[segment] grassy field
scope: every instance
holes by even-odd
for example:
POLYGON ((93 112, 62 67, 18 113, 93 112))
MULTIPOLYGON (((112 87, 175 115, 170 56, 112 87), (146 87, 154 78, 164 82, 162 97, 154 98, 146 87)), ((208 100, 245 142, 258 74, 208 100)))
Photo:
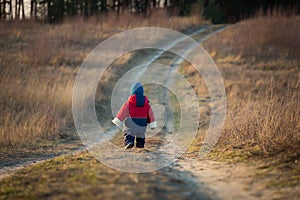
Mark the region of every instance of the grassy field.
MULTIPOLYGON (((276 15, 272 16, 261 16, 246 20, 231 26, 221 33, 204 42, 204 47, 215 61, 224 79, 227 101, 227 111, 226 120, 222 135, 217 145, 223 149, 243 149, 255 156, 272 156, 281 153, 287 154, 296 159, 300 157, 300 99, 299 80, 300 60, 299 56, 300 52, 300 41, 298 36, 300 33, 299 25, 300 21, 300 16, 292 16, 288 17, 281 15, 276 15)), ((204 81, 191 65, 186 65, 179 70, 188 78, 192 85, 199 86, 194 88, 198 96, 201 104, 210 98, 207 88, 204 81)), ((200 111, 208 116, 203 119, 209 119, 210 108, 211 104, 206 104, 207 108, 200 111)), ((208 125, 206 120, 202 126, 208 125)))
MULTIPOLYGON (((285 198, 294 198, 298 196, 299 181, 300 135, 300 42, 299 38, 300 30, 300 16, 294 16, 288 17, 276 14, 272 16, 260 16, 236 24, 205 42, 204 46, 215 61, 220 70, 223 77, 227 96, 227 111, 225 124, 217 145, 209 156, 215 159, 233 162, 249 161, 254 164, 263 163, 256 180, 268 179, 267 187, 279 189, 286 188, 294 188, 287 190, 289 194, 285 198)), ((197 152, 207 128, 211 106, 205 99, 210 96, 203 80, 191 65, 181 69, 192 84, 201 86, 195 89, 204 108, 200 111, 205 118, 201 118, 198 138, 190 149, 191 152, 197 152)))
MULTIPOLYGON (((116 33, 129 29, 137 27, 153 26, 164 27, 179 30, 184 30, 198 26, 201 22, 200 17, 189 17, 185 18, 173 17, 167 17, 166 13, 162 11, 157 11, 156 15, 148 18, 136 17, 133 15, 126 15, 119 18, 114 15, 110 15, 100 18, 91 18, 88 20, 80 19, 72 19, 60 24, 54 25, 42 24, 32 21, 16 21, 10 22, 0 21, 0 62, 1 72, 0 76, 1 80, 0 106, 1 110, 0 119, 0 152, 5 152, 22 148, 28 149, 33 148, 41 142, 66 137, 66 130, 71 130, 75 128, 72 123, 71 102, 73 85, 77 70, 83 60, 91 50, 103 40, 116 33)), ((106 73, 107 79, 110 81, 115 80, 110 76, 114 73, 122 73, 122 70, 115 69, 113 71, 106 73)), ((100 87, 98 94, 98 99, 103 98, 104 94, 110 88, 100 87)), ((131 59, 129 58, 121 58, 116 62, 116 66, 123 59, 131 59)))
POLYGON ((300 157, 300 87, 300 57, 300 38, 298 37, 300 33, 300 17, 296 16, 288 17, 277 15, 266 17, 259 17, 239 23, 218 36, 206 42, 205 46, 215 60, 224 78, 225 85, 227 96, 228 110, 227 117, 223 133, 223 137, 220 141, 221 146, 242 149, 249 149, 253 150, 253 155, 269 156, 276 155, 280 153, 288 154, 296 159, 300 157))

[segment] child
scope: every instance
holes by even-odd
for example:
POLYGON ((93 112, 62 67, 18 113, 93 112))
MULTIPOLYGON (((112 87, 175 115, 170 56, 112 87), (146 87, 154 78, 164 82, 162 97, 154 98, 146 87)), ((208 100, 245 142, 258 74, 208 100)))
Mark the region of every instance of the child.
POLYGON ((147 97, 144 94, 144 90, 142 85, 139 81, 132 86, 131 91, 131 95, 126 102, 125 102, 116 116, 112 121, 116 125, 123 129, 123 121, 125 121, 124 136, 125 149, 132 148, 134 145, 135 136, 136 138, 136 148, 144 148, 145 140, 145 135, 147 124, 149 123, 150 128, 153 129, 157 127, 155 120, 155 118, 147 97))

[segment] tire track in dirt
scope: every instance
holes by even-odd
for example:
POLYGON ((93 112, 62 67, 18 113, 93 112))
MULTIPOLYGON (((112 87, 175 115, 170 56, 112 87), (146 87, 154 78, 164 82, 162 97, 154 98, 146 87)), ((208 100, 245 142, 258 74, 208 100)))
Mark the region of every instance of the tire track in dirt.
MULTIPOLYGON (((157 99, 159 100, 153 103, 165 106, 167 118, 165 126, 163 126, 163 123, 158 123, 160 132, 156 132, 155 137, 147 137, 147 143, 152 144, 150 147, 145 149, 144 154, 135 154, 132 157, 132 150, 128 150, 124 152, 117 146, 112 145, 111 143, 106 141, 112 140, 118 130, 105 133, 105 137, 100 141, 95 137, 87 147, 92 152, 94 152, 94 156, 100 160, 105 161, 108 165, 120 170, 125 169, 129 170, 129 172, 142 172, 153 171, 153 169, 158 169, 167 166, 185 152, 181 147, 172 144, 173 137, 170 133, 174 132, 173 122, 174 120, 172 114, 167 86, 170 84, 171 76, 175 72, 174 68, 155 67, 155 62, 161 62, 162 59, 167 66, 171 66, 174 58, 167 55, 167 60, 165 57, 166 51, 160 51, 147 61, 145 63, 142 67, 130 71, 130 76, 126 78, 122 77, 122 82, 117 84, 121 85, 123 89, 117 92, 119 97, 117 101, 112 104, 119 104, 119 108, 128 95, 128 91, 124 90, 124 85, 130 86, 133 82, 138 80, 144 83, 150 83, 154 75, 156 80, 160 80, 162 85, 166 87, 156 89, 152 95, 157 97, 152 98, 150 93, 150 100, 157 99), (136 77, 134 81, 129 77, 136 77)), ((198 30, 190 35, 193 37, 201 35, 206 36, 214 33, 224 28, 223 26, 219 27, 207 26, 198 30)), ((184 50, 194 48, 194 46, 186 47, 182 47, 185 43, 186 38, 180 38, 171 44, 167 44, 164 48, 169 50, 173 48, 177 48, 181 49, 184 48, 184 50)), ((150 130, 150 135, 154 135, 153 134, 150 130)))
MULTIPOLYGON (((222 163, 209 159, 200 159, 197 154, 191 155, 184 154, 184 155, 176 160, 171 166, 174 170, 190 172, 193 176, 182 177, 182 179, 188 182, 198 183, 198 187, 206 187, 207 194, 210 194, 209 198, 218 199, 247 199, 251 200, 258 199, 270 199, 270 197, 275 196, 274 191, 265 189, 263 185, 253 182, 253 179, 255 175, 256 166, 242 163, 238 164, 234 163, 222 163)), ((168 77, 172 76, 182 64, 184 61, 183 57, 190 53, 194 46, 186 46, 183 51, 185 52, 182 57, 176 57, 170 62, 172 67, 168 74, 168 77)), ((227 27, 225 26, 205 35, 197 40, 200 44, 212 36, 224 30, 227 27)), ((210 95, 208 94, 201 97, 200 102, 204 105, 209 103, 210 95)), ((169 96, 164 93, 162 93, 167 102, 166 105, 170 105, 169 96)), ((168 115, 171 119, 170 121, 174 122, 173 115, 168 115)), ((166 84, 169 84, 169 78, 166 78, 166 84)), ((174 130, 174 127, 170 127, 166 130, 174 130)), ((173 123, 167 123, 168 126, 172 126, 173 123)), ((201 197, 197 198, 201 200, 201 197)))
MULTIPOLYGON (((79 153, 86 150, 87 148, 83 146, 76 144, 72 144, 70 145, 62 143, 64 144, 59 144, 55 147, 55 151, 46 152, 44 155, 39 153, 30 157, 31 156, 21 156, 17 161, 1 162, 0 165, 0 179, 12 175, 14 171, 19 170, 27 166, 33 165, 44 162, 53 158, 65 155, 71 155, 79 153)), ((135 75, 137 81, 142 75, 143 75, 148 68, 148 66, 160 57, 164 53, 163 51, 159 51, 149 59, 146 64, 144 70, 135 75)), ((192 37, 202 33, 212 27, 212 25, 206 25, 188 34, 192 37)), ((119 130, 115 127, 114 127, 106 132, 108 140, 114 136, 119 130)), ((171 48, 182 40, 179 40, 165 46, 166 49, 171 48)), ((125 91, 120 99, 121 103, 127 98, 127 94, 125 91)), ((94 144, 99 144, 99 142, 106 142, 104 141, 95 141, 94 144)))
MULTIPOLYGON (((166 164, 168 164, 176 159, 179 159, 163 170, 165 174, 169 177, 170 181, 175 179, 184 183, 182 190, 187 191, 187 194, 181 194, 181 196, 189 199, 215 199, 217 198, 214 193, 207 188, 198 178, 194 176, 190 169, 186 167, 187 163, 177 161, 183 159, 174 157, 171 161, 166 159, 166 164)), ((149 138, 150 139, 146 142, 150 144, 149 148, 136 152, 142 155, 140 158, 141 167, 147 167, 141 163, 149 164, 150 163, 157 163, 162 161, 165 153, 164 151, 159 151, 159 142, 165 138, 163 137, 171 137, 170 133, 174 132, 174 117, 171 112, 169 96, 166 87, 161 91, 159 99, 160 103, 166 106, 166 111, 168 120, 165 127, 161 127, 161 133, 156 135, 153 139, 149 138), (145 152, 153 152, 152 157, 145 156, 145 152)), ((27 162, 18 164, 18 166, 10 166, 1 169, 0 173, 5 175, 0 177, 1 179, 7 174, 11 174, 16 170, 38 163, 40 163, 58 156, 65 155, 75 154, 82 152, 83 148, 81 147, 71 151, 71 152, 42 157, 38 159, 34 159, 27 162)), ((166 85, 170 84, 170 77, 173 72, 174 74, 175 68, 173 64, 172 68, 168 69, 164 72, 160 71, 155 72, 160 76, 165 77, 164 82, 166 85)), ((145 65, 145 70, 139 73, 136 77, 140 77, 147 72, 149 66, 163 56, 165 52, 160 52, 149 60, 147 65, 145 65)), ((108 154, 112 152, 110 151, 102 153, 111 155, 112 160, 114 163, 116 156, 123 165, 128 165, 126 158, 122 160, 122 151, 115 151, 114 154, 108 154)), ((203 35, 206 37, 213 34, 209 29, 212 26, 208 26, 194 32, 193 37, 203 35), (204 31, 210 31, 207 33, 204 31)), ((112 129, 107 133, 107 141, 110 140, 116 133, 118 129, 112 129)), ((97 141, 87 148, 93 149, 98 147, 99 143, 104 144, 106 141, 97 141)), ((169 146, 168 150, 175 154, 178 149, 173 146, 169 146)), ((170 48, 177 44, 177 40, 174 44, 167 46, 170 48)), ((127 93, 123 93, 125 98, 127 93)), ((165 155, 168 159, 170 155, 165 155)), ((138 150, 129 150, 133 152, 138 150)), ((180 155, 184 152, 179 152, 180 155)), ((203 36, 199 37, 203 39, 203 36)), ((179 64, 176 60, 176 64, 179 64)), ((154 165, 149 167, 155 167, 154 165)))
MULTIPOLYGON (((256 167, 240 164, 226 164, 207 159, 199 160, 198 155, 194 155, 184 154, 169 166, 157 172, 169 178, 167 185, 173 189, 170 195, 165 192, 160 190, 164 187, 156 187, 156 192, 165 194, 164 198, 173 197, 184 199, 268 199, 271 195, 264 188, 256 186, 253 182, 253 172, 256 167), (176 189, 177 185, 180 188, 176 189)), ((171 108, 169 108, 170 100, 167 89, 160 89, 160 93, 159 102, 166 106, 166 111, 168 113, 169 122, 166 123, 165 129, 161 129, 162 134, 156 133, 155 137, 147 139, 147 148, 143 150, 130 150, 143 155, 150 151, 158 151, 161 141, 168 135, 172 136, 174 120, 174 116, 170 112, 171 108)), ((71 148, 66 151, 57 152, 49 155, 38 157, 29 158, 25 161, 11 164, 7 163, 0 164, 0 179, 12 175, 14 171, 23 169, 24 167, 44 162, 53 158, 64 155, 77 155, 86 149, 82 147, 71 148)), ((161 72, 157 72, 158 75, 165 76, 164 80, 166 85, 170 84, 169 82, 171 74, 175 72, 177 67, 182 63, 179 57, 172 61, 173 65, 169 71, 161 72)), ((223 27, 219 29, 205 33, 203 29, 192 37, 198 41, 202 42, 211 36, 223 30, 223 27)), ((164 57, 164 52, 159 52, 148 61, 149 65, 161 57, 164 57)), ((117 129, 111 129, 110 134, 112 138, 117 129)), ((147 161, 147 157, 141 159, 141 163, 147 161)), ((183 50, 188 52, 188 49, 193 47, 187 47, 183 50)), ((206 101, 208 97, 200 97, 206 101)), ((209 26, 204 29, 207 30, 212 27, 209 26)), ((145 72, 139 74, 144 74, 148 68, 145 68, 145 72)), ((128 94, 124 92, 124 97, 128 94)), ((162 154, 165 152, 158 152, 162 154)), ((154 159, 152 162, 156 162, 154 159)))
MULTIPOLYGON (((164 105, 166 109, 167 121, 165 125, 160 125, 159 129, 160 131, 153 135, 150 131, 151 137, 147 137, 146 148, 144 149, 130 149, 123 152, 120 148, 112 149, 108 144, 101 144, 98 150, 96 145, 93 149, 93 151, 106 155, 105 162, 108 162, 110 166, 114 166, 118 169, 131 168, 138 166, 137 170, 145 171, 149 170, 150 171, 155 168, 159 168, 163 165, 168 166, 159 171, 159 173, 164 173, 168 178, 170 182, 165 184, 177 184, 172 182, 174 179, 182 183, 180 191, 188 191, 177 195, 182 199, 218 199, 213 190, 209 189, 205 183, 204 183, 187 168, 185 166, 187 163, 181 161, 180 155, 183 153, 175 145, 170 145, 167 147, 167 151, 160 150, 161 144, 167 141, 175 135, 171 134, 175 131, 173 125, 174 122, 171 105, 168 92, 168 87, 159 87, 153 90, 155 91, 153 95, 156 96, 156 101, 151 103, 164 105), (128 159, 128 153, 135 154, 134 161, 134 166, 132 163, 132 159, 128 159)), ((180 63, 176 57, 169 60, 169 56, 164 52, 157 54, 160 56, 155 56, 156 60, 152 58, 142 71, 141 76, 137 79, 144 83, 151 82, 152 76, 156 76, 156 79, 163 80, 162 85, 167 86, 173 83, 170 81, 172 75, 176 70, 176 66, 169 64, 175 62, 179 67, 180 63), (166 65, 173 66, 170 68, 159 68, 152 64, 156 61, 160 63, 164 61, 166 65)), ((194 47, 190 47, 185 49, 189 50, 194 47)), ((166 196, 170 195, 165 190, 166 196)), ((216 32, 220 32, 217 28, 216 32)))

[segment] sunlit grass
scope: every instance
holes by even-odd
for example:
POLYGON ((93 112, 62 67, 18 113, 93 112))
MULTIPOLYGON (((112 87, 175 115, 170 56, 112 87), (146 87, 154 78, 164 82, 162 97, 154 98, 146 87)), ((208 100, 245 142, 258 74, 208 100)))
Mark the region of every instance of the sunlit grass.
MULTIPOLYGON (((164 27, 179 30, 183 30, 197 26, 201 23, 201 18, 194 16, 185 18, 175 17, 167 17, 166 11, 158 11, 156 14, 148 18, 138 17, 126 13, 122 16, 111 15, 95 17, 88 20, 80 18, 67 20, 63 23, 54 25, 42 24, 32 21, 14 21, 10 22, 4 21, 0 21, 0 51, 1 81, 0 106, 1 110, 0 119, 0 139, 1 148, 29 146, 41 139, 56 139, 63 135, 66 128, 73 127, 72 123, 71 102, 73 85, 77 71, 81 63, 91 50, 102 41, 112 35, 119 32, 136 27, 155 26, 164 27)), ((106 80, 111 81, 115 80, 108 71, 106 80)), ((102 98, 105 91, 100 90, 98 98, 102 98)), ((126 62, 131 58, 127 58, 121 62, 126 62)), ((120 73, 115 68, 114 73, 120 73)), ((106 111, 102 114, 107 115, 106 111)))
MULTIPOLYGON (((221 137, 217 146, 222 151, 227 149, 232 154, 233 151, 240 151, 248 157, 259 156, 271 156, 282 154, 289 156, 295 159, 300 156, 300 125, 300 110, 299 69, 300 65, 299 52, 300 41, 298 36, 300 32, 299 21, 299 16, 287 16, 277 14, 273 16, 259 16, 253 19, 246 20, 228 28, 227 30, 205 42, 204 46, 214 59, 222 74, 224 80, 227 98, 227 111, 226 120, 221 137)), ((194 69, 190 66, 181 69, 181 72, 185 74, 190 82, 198 87, 194 88, 200 100, 201 110, 202 116, 209 116, 210 104, 206 100, 209 95, 207 89, 203 86, 205 83, 198 73, 194 73, 194 69)), ((203 139, 203 134, 199 134, 199 138, 192 150, 198 149, 197 146, 203 139)), ((207 129, 207 126, 203 125, 200 131, 207 129)), ((221 153, 220 156, 227 154, 221 153)), ((202 124, 208 124, 208 121, 202 124)))

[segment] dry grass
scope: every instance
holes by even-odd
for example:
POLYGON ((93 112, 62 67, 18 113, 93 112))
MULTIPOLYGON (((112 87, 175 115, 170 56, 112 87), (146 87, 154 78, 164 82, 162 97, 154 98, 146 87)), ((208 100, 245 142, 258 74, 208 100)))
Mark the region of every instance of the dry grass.
MULTIPOLYGON (((289 16, 273 13, 273 15, 265 16, 257 16, 257 17, 240 23, 235 26, 233 26, 221 36, 207 42, 206 46, 217 58, 219 53, 221 57, 225 58, 231 56, 240 56, 247 59, 247 63, 251 62, 257 64, 261 60, 265 62, 268 61, 272 63, 279 61, 284 58, 284 64, 290 64, 285 62, 289 59, 293 59, 290 61, 298 61, 298 68, 299 66, 299 60, 296 56, 300 54, 300 49, 298 45, 300 42, 299 34, 300 34, 299 26, 300 20, 300 16, 297 15, 289 16), (223 47, 221 51, 217 51, 211 48, 215 45, 223 47)), ((285 70, 288 66, 284 66, 285 70)))
POLYGON ((81 19, 70 19, 61 24, 54 25, 40 24, 33 21, 14 21, 12 22, 0 21, 0 64, 1 72, 0 77, 1 81, 0 106, 1 110, 0 117, 0 143, 1 149, 6 148, 15 148, 25 146, 29 147, 34 144, 39 140, 50 139, 56 139, 63 135, 65 129, 72 126, 71 103, 72 89, 77 70, 85 57, 94 47, 106 38, 121 31, 135 27, 154 26, 166 27, 178 30, 183 30, 200 24, 201 20, 196 17, 183 18, 173 17, 167 17, 165 12, 160 11, 148 18, 126 14, 118 17, 111 14, 87 20, 81 19))
POLYGON ((288 17, 277 14, 272 16, 260 16, 237 24, 231 27, 223 33, 209 40, 205 45, 215 60, 223 75, 226 87, 228 108, 226 121, 222 137, 219 142, 219 145, 228 149, 241 149, 252 155, 268 156, 283 153, 288 157, 296 159, 300 157, 300 92, 299 88, 300 84, 299 78, 300 60, 300 41, 299 37, 300 31, 300 16, 292 16, 288 17))
MULTIPOLYGON (((277 190, 278 199, 296 199, 299 195, 299 168, 300 146, 300 50, 299 30, 300 16, 292 16, 288 17, 276 15, 266 17, 262 16, 233 25, 223 32, 211 38, 203 45, 214 59, 223 77, 227 98, 227 108, 226 119, 222 133, 216 146, 209 156, 219 160, 234 163, 243 161, 257 166, 257 170, 252 172, 257 174, 253 182, 265 181, 266 185, 261 187, 277 190)), ((210 117, 211 104, 209 100, 210 96, 201 77, 191 65, 181 69, 193 85, 198 86, 194 88, 200 100, 201 109, 200 128, 197 139, 189 150, 191 152, 198 152, 206 132, 210 117)))

